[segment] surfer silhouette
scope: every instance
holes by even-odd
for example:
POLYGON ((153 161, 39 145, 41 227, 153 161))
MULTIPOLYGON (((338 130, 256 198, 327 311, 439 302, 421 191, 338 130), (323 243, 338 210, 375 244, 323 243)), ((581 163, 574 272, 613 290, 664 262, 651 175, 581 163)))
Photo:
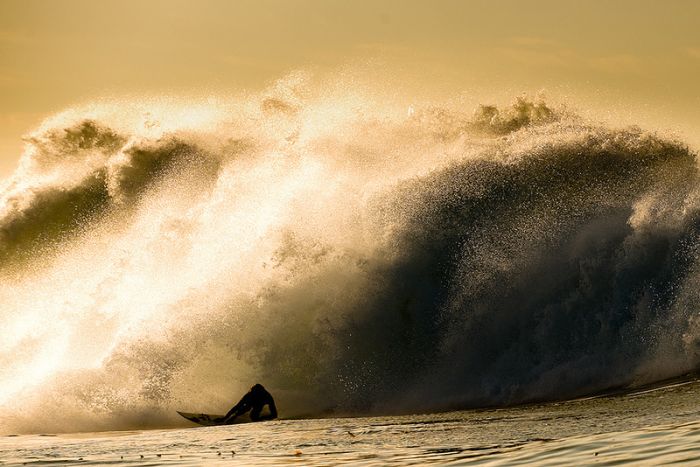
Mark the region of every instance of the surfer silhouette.
POLYGON ((277 412, 274 400, 271 394, 260 384, 255 384, 229 412, 221 419, 225 423, 230 424, 234 422, 235 418, 249 411, 250 411, 250 419, 253 421, 271 420, 277 418, 277 412), (265 415, 260 415, 264 405, 268 405, 270 413, 265 415))

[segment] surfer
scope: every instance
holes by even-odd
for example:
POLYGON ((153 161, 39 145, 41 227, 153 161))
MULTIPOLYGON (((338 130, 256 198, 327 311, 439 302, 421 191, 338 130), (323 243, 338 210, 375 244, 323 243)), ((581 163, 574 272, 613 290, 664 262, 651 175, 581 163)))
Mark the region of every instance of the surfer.
POLYGON ((250 419, 254 421, 271 420, 277 418, 277 412, 274 400, 271 394, 260 384, 255 384, 229 412, 222 419, 223 423, 232 424, 236 417, 250 411, 250 419), (268 405, 270 413, 265 415, 260 415, 264 405, 268 405))

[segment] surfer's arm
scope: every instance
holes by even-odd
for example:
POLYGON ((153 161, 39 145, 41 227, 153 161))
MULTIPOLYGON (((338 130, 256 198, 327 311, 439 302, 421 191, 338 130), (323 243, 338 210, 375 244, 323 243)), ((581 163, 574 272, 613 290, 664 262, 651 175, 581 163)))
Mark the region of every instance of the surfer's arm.
POLYGON ((240 404, 241 403, 237 404, 229 410, 223 418, 226 419, 227 419, 233 415, 235 415, 239 408, 240 404))
POLYGON ((233 407, 229 411, 223 418, 226 419, 234 418, 237 416, 250 410, 250 405, 248 401, 247 394, 233 407))

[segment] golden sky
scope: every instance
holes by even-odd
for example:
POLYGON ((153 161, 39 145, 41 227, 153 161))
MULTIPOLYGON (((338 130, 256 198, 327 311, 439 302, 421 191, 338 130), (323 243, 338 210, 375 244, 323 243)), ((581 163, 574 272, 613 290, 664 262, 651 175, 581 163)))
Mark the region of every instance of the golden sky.
POLYGON ((21 151, 21 137, 51 113, 102 96, 139 93, 217 92, 221 90, 258 89, 292 70, 308 67, 330 70, 356 60, 377 59, 407 82, 425 86, 444 94, 479 91, 487 101, 490 96, 519 94, 543 89, 549 94, 572 99, 614 116, 625 114, 644 123, 678 129, 691 142, 700 143, 696 128, 700 128, 700 1, 605 1, 357 0, 135 0, 0 0, 0 178, 12 172, 21 151))

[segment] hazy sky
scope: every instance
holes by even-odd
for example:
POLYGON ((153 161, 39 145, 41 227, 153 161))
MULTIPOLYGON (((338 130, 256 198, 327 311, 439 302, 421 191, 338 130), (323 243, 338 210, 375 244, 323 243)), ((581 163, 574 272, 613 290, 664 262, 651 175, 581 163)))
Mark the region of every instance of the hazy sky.
POLYGON ((560 97, 573 96, 599 110, 609 106, 611 114, 639 112, 640 122, 657 122, 681 129, 690 141, 700 142, 696 129, 700 127, 700 1, 454 1, 212 0, 121 0, 117 1, 75 0, 0 0, 0 178, 12 172, 21 151, 21 135, 34 128, 44 117, 66 107, 97 97, 140 92, 174 94, 196 90, 207 92, 245 88, 258 89, 291 70, 310 66, 329 70, 352 61, 378 58, 411 81, 449 94, 477 88, 514 96, 542 88, 560 97))

